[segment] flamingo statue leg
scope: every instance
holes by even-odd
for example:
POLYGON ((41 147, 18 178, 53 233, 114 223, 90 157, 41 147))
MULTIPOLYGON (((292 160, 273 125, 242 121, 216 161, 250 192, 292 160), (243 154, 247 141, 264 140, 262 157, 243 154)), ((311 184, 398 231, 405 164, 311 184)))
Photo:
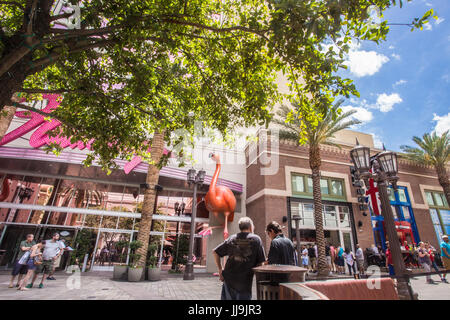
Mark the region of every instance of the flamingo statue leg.
POLYGON ((224 226, 224 230, 223 234, 224 236, 224 240, 226 240, 229 236, 227 224, 228 224, 228 218, 230 214, 231 213, 227 212, 225 214, 224 212, 225 219, 224 226))

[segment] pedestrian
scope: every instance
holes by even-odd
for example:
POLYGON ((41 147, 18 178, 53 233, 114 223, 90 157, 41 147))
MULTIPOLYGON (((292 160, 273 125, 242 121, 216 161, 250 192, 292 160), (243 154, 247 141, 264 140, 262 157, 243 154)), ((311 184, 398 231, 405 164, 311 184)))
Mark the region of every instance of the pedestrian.
POLYGON ((386 241, 386 250, 385 255, 386 257, 385 261, 386 269, 387 267, 389 271, 389 275, 394 276, 395 274, 395 270, 393 264, 392 255, 390 250, 389 241, 386 241))
MULTIPOLYGON (((295 265, 296 255, 295 249, 292 241, 288 238, 286 238, 282 232, 282 227, 275 221, 273 221, 268 224, 266 228, 266 232, 270 239, 272 239, 268 255, 267 263, 273 265, 295 265)), ((277 283, 288 282, 289 278, 289 275, 285 274, 272 275, 272 282, 277 283)))
POLYGON ((17 290, 24 291, 30 290, 25 286, 29 279, 31 279, 34 274, 35 270, 42 262, 42 250, 45 246, 46 241, 42 239, 39 243, 32 246, 29 251, 30 253, 29 257, 27 259, 27 263, 28 269, 27 273, 25 277, 21 282, 17 290))
POLYGON ((42 256, 43 262, 37 267, 31 283, 26 286, 26 288, 32 288, 36 279, 39 273, 43 273, 41 281, 39 285, 39 289, 44 287, 44 281, 49 275, 53 269, 54 260, 55 262, 63 252, 63 248, 61 243, 59 240, 60 235, 56 231, 53 235, 51 240, 46 240, 45 247, 42 256))
MULTIPOLYGON (((439 273, 440 270, 439 269, 436 263, 435 258, 435 248, 428 243, 430 242, 426 242, 425 245, 426 250, 428 251, 431 262, 431 266, 435 271, 439 273)), ((442 282, 447 282, 445 278, 443 277, 444 273, 442 276, 439 274, 438 274, 440 277, 442 282)))
POLYGON ((344 250, 340 244, 337 249, 337 257, 338 273, 341 274, 345 274, 345 265, 344 258, 343 253, 344 255, 344 250))
POLYGON ((19 246, 19 252, 13 267, 11 279, 9 284, 9 288, 14 288, 14 281, 17 275, 19 275, 16 286, 18 288, 23 276, 27 274, 28 268, 27 261, 23 262, 24 263, 19 263, 24 254, 28 252, 29 256, 29 249, 36 244, 34 240, 34 234, 27 234, 26 239, 22 241, 19 246))
POLYGON ((330 245, 330 251, 331 263, 331 267, 332 265, 331 270, 332 272, 336 272, 336 266, 335 262, 336 258, 336 252, 335 248, 331 243, 330 245))
POLYGON ((242 217, 238 223, 240 232, 231 236, 213 250, 214 259, 218 269, 219 278, 223 283, 221 298, 223 300, 251 300, 252 292, 253 273, 253 268, 264 263, 266 259, 262 242, 259 236, 254 233, 254 225, 252 220, 247 217, 242 217), (220 258, 228 256, 226 263, 225 268, 222 267, 222 263, 220 258))
POLYGON ((365 271, 364 264, 365 263, 364 258, 364 253, 362 249, 359 244, 356 245, 357 249, 355 254, 356 260, 356 261, 359 273, 362 275, 363 275, 365 271))
POLYGON ((332 265, 331 260, 332 262, 330 251, 330 244, 326 244, 325 249, 326 260, 328 268, 329 268, 330 274, 331 276, 332 269, 332 265))
POLYGON ((353 273, 356 274, 355 263, 355 256, 353 252, 348 248, 346 248, 344 253, 343 256, 347 265, 349 272, 350 276, 352 275, 352 271, 353 269, 353 273))
MULTIPOLYGON (((441 258, 443 265, 446 270, 449 270, 450 268, 450 246, 449 239, 447 235, 443 235, 442 238, 443 241, 442 241, 440 245, 441 253, 441 258)), ((446 279, 446 274, 447 273, 443 274, 444 282, 448 283, 446 279)))
POLYGON ((315 267, 316 259, 314 247, 310 244, 309 243, 308 248, 309 266, 310 272, 314 272, 315 271, 315 267))
POLYGON ((62 238, 60 241, 59 239, 60 244, 60 248, 57 253, 58 253, 58 258, 54 261, 52 270, 48 277, 45 279, 50 280, 56 280, 53 276, 55 272, 57 267, 59 267, 61 263, 61 259, 62 255, 63 254, 66 247, 64 238, 63 240, 62 238))
POLYGON ((289 238, 286 238, 282 232, 282 228, 276 221, 272 221, 267 225, 266 230, 267 234, 272 241, 270 247, 268 255, 268 264, 291 265, 295 265, 295 250, 294 246, 292 242, 289 238))
POLYGON ((302 255, 302 264, 304 268, 308 269, 309 263, 309 261, 308 250, 306 246, 303 246, 302 255))
MULTIPOLYGON (((425 271, 427 273, 431 272, 431 262, 430 255, 426 249, 425 246, 424 242, 420 242, 418 251, 419 261, 420 264, 425 271)), ((431 275, 427 275, 426 278, 428 284, 435 284, 434 280, 432 280, 431 275)))

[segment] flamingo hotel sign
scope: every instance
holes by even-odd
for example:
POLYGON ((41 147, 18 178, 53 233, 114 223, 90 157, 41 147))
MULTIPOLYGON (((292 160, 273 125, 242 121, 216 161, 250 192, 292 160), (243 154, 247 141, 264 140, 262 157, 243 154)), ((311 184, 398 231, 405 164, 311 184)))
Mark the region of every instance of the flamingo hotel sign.
MULTIPOLYGON (((91 145, 95 139, 90 140, 86 143, 80 141, 73 143, 71 143, 69 138, 63 136, 49 137, 48 133, 61 125, 60 121, 53 119, 50 121, 46 121, 44 116, 35 112, 25 111, 18 111, 14 114, 17 118, 29 119, 27 122, 17 128, 6 134, 0 142, 0 146, 3 146, 21 137, 34 130, 29 140, 29 145, 33 148, 39 148, 45 145, 57 144, 64 148, 84 150, 84 149, 91 150, 91 145)), ((49 114, 59 106, 61 102, 60 96, 56 94, 43 94, 43 105, 45 106, 41 111, 49 114)), ((140 156, 135 156, 133 159, 124 165, 124 170, 127 175, 130 172, 143 161, 140 156)), ((167 154, 167 150, 163 151, 167 154)))

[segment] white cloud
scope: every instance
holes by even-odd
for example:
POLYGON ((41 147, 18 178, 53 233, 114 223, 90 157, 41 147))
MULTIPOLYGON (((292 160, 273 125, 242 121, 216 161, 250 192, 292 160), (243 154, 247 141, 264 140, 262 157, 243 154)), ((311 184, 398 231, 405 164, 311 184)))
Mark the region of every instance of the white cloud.
POLYGON ((430 31, 432 30, 432 26, 431 23, 425 23, 423 26, 425 30, 430 31))
POLYGON ((394 53, 390 55, 394 58, 394 59, 399 60, 401 59, 400 55, 394 53))
POLYGON ((437 17, 439 18, 435 20, 435 24, 438 25, 444 21, 445 21, 445 19, 440 17, 437 17))
POLYGON ((372 136, 373 137, 374 147, 378 149, 382 149, 383 147, 383 145, 382 138, 378 135, 374 133, 370 133, 372 136))
POLYGON ((437 122, 434 130, 438 135, 442 135, 445 131, 450 130, 450 111, 447 115, 441 116, 436 115, 438 114, 433 114, 433 121, 435 121, 437 122))
POLYGON ((393 49, 395 49, 395 46, 391 45, 388 47, 388 48, 392 50, 393 49))
POLYGON ((396 81, 393 86, 396 86, 401 85, 407 83, 407 81, 402 79, 397 81, 396 81))
POLYGON ((378 54, 378 53, 374 51, 370 51, 360 50, 362 51, 354 50, 350 50, 347 63, 351 73, 358 77, 370 76, 374 74, 379 71, 383 64, 389 61, 389 58, 382 54, 378 54))
POLYGON ((347 112, 352 110, 356 110, 356 114, 355 112, 351 117, 354 119, 356 119, 364 123, 370 122, 373 118, 373 116, 372 112, 363 107, 356 107, 348 105, 346 106, 342 106, 341 108, 343 112, 347 112))
POLYGON ((395 93, 388 95, 385 93, 383 93, 379 95, 378 96, 375 107, 379 109, 382 112, 388 112, 392 110, 394 105, 403 101, 401 97, 396 93, 395 93))

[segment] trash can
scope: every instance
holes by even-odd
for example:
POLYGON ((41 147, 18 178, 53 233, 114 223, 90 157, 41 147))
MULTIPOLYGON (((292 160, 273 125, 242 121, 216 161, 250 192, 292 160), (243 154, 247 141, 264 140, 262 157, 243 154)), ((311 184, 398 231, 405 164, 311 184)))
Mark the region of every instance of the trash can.
POLYGON ((283 265, 264 265, 259 267, 253 268, 256 276, 257 290, 257 300, 279 300, 279 283, 300 282, 304 282, 307 269, 295 266, 283 265))

